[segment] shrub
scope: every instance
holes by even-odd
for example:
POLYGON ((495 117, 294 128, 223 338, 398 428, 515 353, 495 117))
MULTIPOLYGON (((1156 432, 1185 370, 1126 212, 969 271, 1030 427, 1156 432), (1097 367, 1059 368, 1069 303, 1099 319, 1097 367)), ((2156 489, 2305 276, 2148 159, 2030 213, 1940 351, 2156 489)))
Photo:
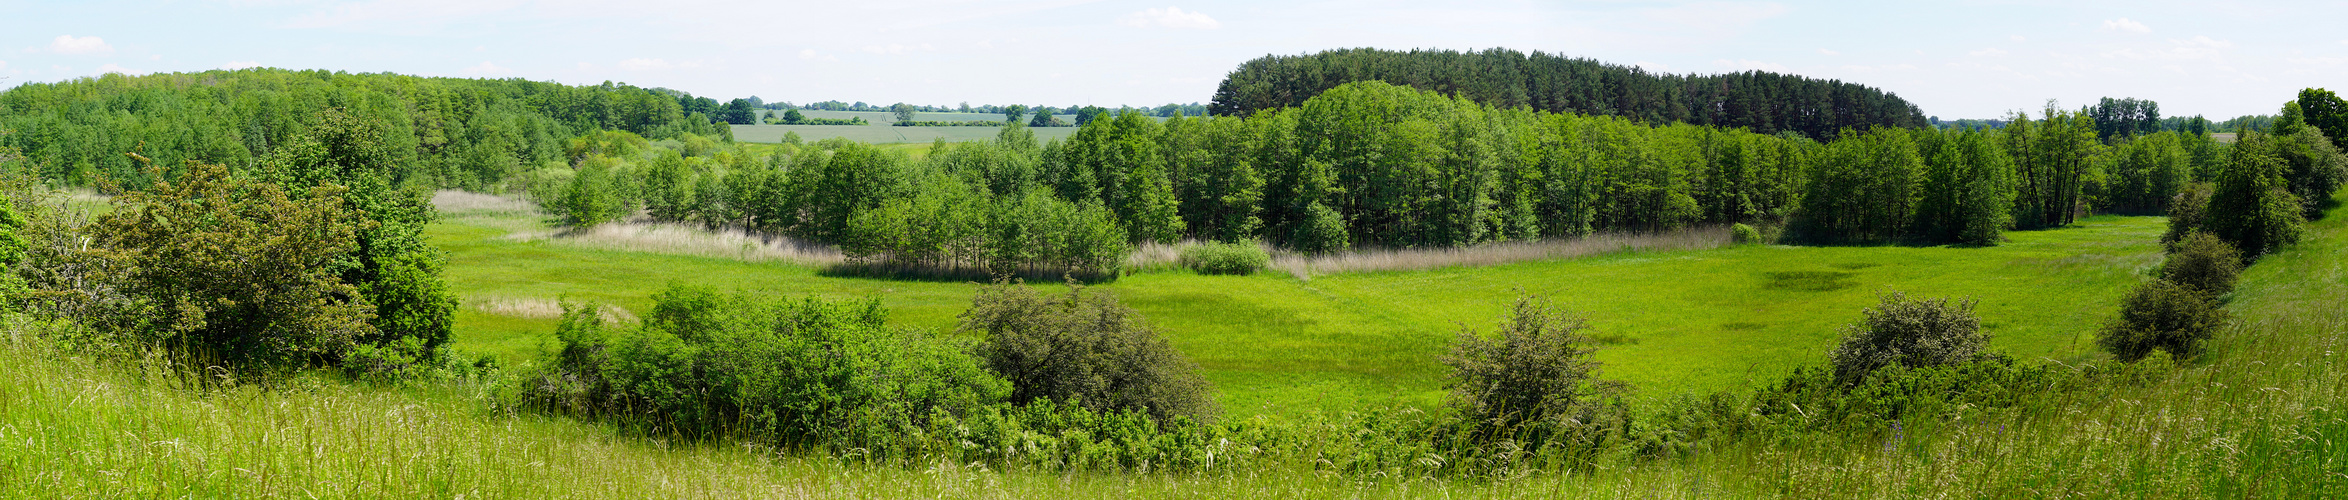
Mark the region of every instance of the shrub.
POLYGON ((1185 247, 1180 254, 1181 265, 1202 274, 1217 275, 1245 275, 1252 274, 1269 264, 1269 255, 1259 246, 1249 241, 1237 242, 1213 242, 1185 247))
POLYGON ((1589 421, 1588 414, 1600 409, 1599 399, 1619 393, 1625 385, 1596 378, 1602 365, 1591 356, 1596 350, 1585 319, 1558 309, 1540 298, 1519 298, 1495 336, 1488 337, 1464 328, 1440 361, 1452 368, 1450 403, 1464 418, 1499 430, 1535 423, 1550 423, 1566 419, 1589 421))
POLYGON ((2122 303, 2120 317, 2105 325, 2097 339, 2098 345, 2118 359, 2131 362, 2141 359, 2155 350, 2165 351, 2177 358, 2187 358, 2199 355, 2204 344, 2226 320, 2225 312, 2219 309, 2211 296, 2198 290, 2164 280, 2155 280, 2137 286, 2122 303))
POLYGON ((610 326, 598 307, 568 307, 555 335, 563 345, 554 365, 523 392, 524 401, 546 409, 610 417, 624 425, 693 437, 737 435, 780 445, 815 444, 846 448, 887 441, 935 416, 956 417, 1000 400, 1006 391, 1002 381, 985 373, 962 342, 923 331, 889 328, 877 300, 837 302, 814 299, 788 299, 750 293, 722 294, 705 289, 674 287, 653 296, 654 309, 638 327, 621 329, 610 326))
POLYGON ((1741 223, 1732 224, 1731 230, 1732 234, 1732 241, 1737 244, 1758 244, 1763 242, 1763 238, 1761 232, 1753 226, 1741 223))
POLYGON ((1344 251, 1349 245, 1350 237, 1344 217, 1336 211, 1320 203, 1313 203, 1306 208, 1304 220, 1297 225, 1291 239, 1291 249, 1302 253, 1319 255, 1344 251))
POLYGON ((977 351, 988 368, 1011 382, 1011 400, 1023 404, 1038 400, 1072 402, 1101 411, 1143 410, 1162 423, 1184 416, 1200 422, 1211 422, 1221 413, 1196 365, 1180 353, 1135 313, 1108 294, 1090 293, 1072 282, 1065 297, 1049 297, 1016 281, 999 280, 978 290, 971 308, 961 315, 963 332, 983 332, 986 338, 977 351))
POLYGON ((2233 246, 2214 236, 2200 232, 2193 232, 2179 242, 2164 263, 2161 273, 2162 279, 2213 297, 2231 292, 2242 269, 2242 255, 2233 246))
POLYGON ((2173 251, 2176 244, 2192 233, 2203 231, 2205 226, 2213 187, 2207 183, 2193 183, 2180 190, 2172 199, 2168 209, 2169 214, 2167 231, 2162 235, 2161 243, 2173 251))
POLYGON ((1831 355, 1837 380, 1844 385, 1856 384, 1878 369, 1897 364, 1912 369, 1976 361, 1981 357, 1990 337, 1980 331, 1979 319, 1973 312, 1976 300, 1952 301, 1948 298, 1928 299, 1910 299, 1904 293, 1893 291, 1881 296, 1879 304, 1864 311, 1864 318, 1843 328, 1843 339, 1831 355))
POLYGON ((376 331, 368 322, 371 307, 362 300, 358 288, 341 280, 335 272, 355 247, 354 237, 366 222, 345 211, 337 190, 319 187, 303 200, 293 200, 277 185, 233 179, 222 165, 194 165, 175 183, 160 183, 145 191, 128 193, 117 199, 119 208, 97 219, 91 232, 102 246, 126 261, 122 290, 153 308, 153 321, 164 341, 240 368, 254 369, 336 359, 352 348, 357 339, 376 331))

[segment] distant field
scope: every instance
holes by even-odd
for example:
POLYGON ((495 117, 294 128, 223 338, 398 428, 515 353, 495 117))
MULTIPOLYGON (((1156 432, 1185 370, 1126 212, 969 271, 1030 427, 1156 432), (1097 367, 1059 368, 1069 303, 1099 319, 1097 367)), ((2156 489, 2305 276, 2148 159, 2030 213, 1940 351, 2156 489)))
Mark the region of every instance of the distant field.
MULTIPOLYGON (((894 113, 881 112, 814 111, 802 110, 803 114, 811 118, 844 119, 860 117, 873 125, 866 126, 770 125, 732 125, 736 141, 773 143, 780 142, 786 132, 797 132, 806 142, 835 137, 878 144, 893 143, 928 143, 940 138, 953 142, 994 138, 999 129, 992 127, 894 127, 894 113)), ((1001 121, 1005 115, 994 113, 916 113, 915 121, 1001 121)), ((1075 127, 1042 127, 1031 129, 1039 140, 1064 139, 1075 134, 1075 127)), ((1074 123, 1077 116, 1071 114, 1055 114, 1063 122, 1074 123)), ((762 113, 781 114, 776 111, 762 109, 762 113)))
MULTIPOLYGON (((902 143, 929 143, 941 138, 951 142, 993 139, 1001 129, 993 127, 898 127, 875 124, 870 126, 778 125, 739 125, 731 126, 737 142, 780 143, 787 132, 795 132, 805 141, 810 142, 835 137, 877 144, 902 143)), ((1039 140, 1064 139, 1073 135, 1077 129, 1073 127, 1030 128, 1039 140)))
MULTIPOLYGON (((1202 364, 1227 410, 1238 415, 1352 408, 1394 403, 1431 406, 1442 398, 1443 368, 1434 359, 1463 324, 1487 331, 1519 293, 1541 294, 1586 315, 1602 336, 1618 340, 1600 353, 1608 376, 1632 382, 1646 398, 1703 392, 1774 380, 1795 367, 1819 363, 1843 326, 1887 289, 1928 296, 1975 296, 1996 349, 2020 359, 2096 357, 2092 330, 2112 313, 2119 295, 2160 259, 2156 243, 2164 219, 2148 217, 2095 217, 2067 229, 2008 233, 2013 241, 1994 248, 1900 247, 1743 247, 1695 251, 1611 254, 1588 258, 1482 267, 1324 276, 1305 282, 1279 272, 1232 278, 1163 271, 1134 275, 1100 288, 1121 296, 1169 335, 1177 347, 1202 364)), ((546 231, 531 214, 451 211, 428 235, 452 257, 447 278, 468 303, 458 315, 457 349, 523 362, 535 359, 550 343, 554 319, 544 311, 557 298, 597 301, 643 312, 649 294, 671 283, 841 297, 879 296, 897 323, 950 331, 974 290, 970 283, 896 281, 821 276, 815 268, 790 263, 595 249, 553 241, 518 241, 509 234, 546 231)))

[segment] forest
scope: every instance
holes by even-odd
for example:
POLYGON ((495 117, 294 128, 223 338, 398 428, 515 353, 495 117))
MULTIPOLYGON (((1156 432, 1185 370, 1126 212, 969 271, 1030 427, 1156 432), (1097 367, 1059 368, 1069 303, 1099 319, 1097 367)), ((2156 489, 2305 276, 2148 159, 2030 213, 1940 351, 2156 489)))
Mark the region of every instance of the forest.
POLYGON ((1767 135, 1790 131, 1824 142, 1842 130, 1880 126, 1913 128, 1927 125, 1927 118, 1913 105, 1893 94, 1862 85, 1761 71, 1707 75, 1654 74, 1640 68, 1540 52, 1527 53, 1498 48, 1475 52, 1440 50, 1393 51, 1357 47, 1295 56, 1267 56, 1243 63, 1220 82, 1208 111, 1215 116, 1246 116, 1262 110, 1294 107, 1323 92, 1349 82, 1377 80, 1462 98, 1500 108, 1525 108, 1556 113, 1619 116, 1650 125, 1681 123, 1745 129, 1767 135))

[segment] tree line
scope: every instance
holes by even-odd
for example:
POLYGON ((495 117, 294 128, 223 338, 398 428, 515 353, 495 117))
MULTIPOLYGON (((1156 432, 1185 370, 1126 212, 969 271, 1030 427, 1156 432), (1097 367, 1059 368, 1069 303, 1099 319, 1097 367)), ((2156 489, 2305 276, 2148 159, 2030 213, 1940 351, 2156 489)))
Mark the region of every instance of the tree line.
POLYGON ((463 79, 257 68, 127 76, 116 74, 51 83, 29 83, 0 94, 0 131, 0 144, 21 149, 40 178, 89 187, 107 181, 139 186, 151 181, 128 153, 138 153, 169 172, 190 161, 248 167, 309 130, 329 108, 381 125, 393 182, 482 189, 549 162, 563 162, 562 141, 595 130, 623 130, 648 138, 681 140, 692 135, 730 141, 730 129, 689 111, 672 95, 621 84, 578 86, 520 80, 463 79))
POLYGON ((1683 123, 1747 129, 1766 135, 1790 130, 1823 141, 1844 128, 1863 129, 1875 126, 1922 127, 1927 120, 1915 106, 1895 95, 1858 84, 1758 71, 1712 75, 1654 74, 1640 68, 1539 52, 1526 53, 1498 48, 1477 52, 1438 50, 1395 51, 1361 48, 1292 56, 1268 56, 1245 62, 1222 81, 1208 110, 1214 115, 1245 116, 1264 110, 1294 107, 1322 92, 1350 82, 1378 80, 1462 97, 1499 108, 1529 108, 1540 111, 1619 116, 1650 124, 1683 123))
MULTIPOLYGON (((2059 227, 2091 212, 2163 213, 2198 183, 2222 183, 2235 155, 2208 135, 2165 131, 2101 140, 2091 111, 2049 107, 2036 116, 2018 112, 1995 130, 1875 128, 1842 131, 1834 141, 1685 124, 1649 126, 1625 118, 1502 108, 1381 82, 1342 85, 1294 107, 1239 117, 1153 119, 1138 113, 1095 117, 1067 139, 1038 143, 1023 125, 1007 125, 993 141, 935 144, 920 160, 840 139, 778 149, 765 158, 698 159, 674 152, 647 152, 582 163, 576 176, 544 185, 549 193, 611 191, 605 218, 566 217, 571 222, 611 220, 638 203, 655 219, 752 229, 838 246, 860 263, 995 272, 1043 271, 1114 275, 1131 245, 1192 239, 1225 242, 1263 241, 1300 252, 1325 253, 1356 247, 1447 247, 1617 231, 1668 231, 1695 225, 1744 223, 1785 227, 1785 237, 1824 243, 1997 244, 2006 230, 2059 227)), ((2274 139, 2293 155, 2276 179, 2300 200, 2319 200, 2340 183, 2339 155, 2312 126, 2274 139)))

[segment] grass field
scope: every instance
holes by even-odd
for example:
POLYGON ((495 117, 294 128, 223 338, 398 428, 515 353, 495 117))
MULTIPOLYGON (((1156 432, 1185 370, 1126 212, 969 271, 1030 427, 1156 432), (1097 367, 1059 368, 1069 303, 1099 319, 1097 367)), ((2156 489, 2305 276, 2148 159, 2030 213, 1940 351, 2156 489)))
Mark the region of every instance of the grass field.
MULTIPOLYGON (((837 137, 876 144, 897 143, 929 143, 941 138, 951 142, 991 139, 1000 131, 995 127, 896 127, 891 125, 897 120, 891 112, 801 111, 804 115, 815 118, 846 119, 859 116, 872 124, 865 126, 814 125, 736 125, 731 127, 737 141, 760 143, 780 142, 787 132, 796 132, 805 142, 837 137)), ((915 119, 919 121, 959 121, 1002 120, 1004 115, 981 113, 917 113, 915 119)), ((1064 139, 1075 133, 1075 127, 1031 128, 1039 140, 1064 139)), ((1075 115, 1055 115, 1064 121, 1074 123, 1075 115)))
MULTIPOLYGON (((1274 271, 1246 277, 1204 276, 1175 271, 1134 274, 1105 287, 1139 310, 1206 369, 1228 412, 1278 414, 1392 404, 1431 405, 1440 401, 1443 369, 1433 358, 1464 324, 1487 331, 1514 297, 1531 292, 1584 313, 1610 345, 1599 354, 1609 377, 1630 381, 1647 398, 1770 382, 1793 368, 1822 361, 1840 326, 1851 321, 1885 289, 1927 296, 1975 296, 1995 348, 2017 358, 2067 360, 2093 354, 2092 330, 2111 315, 2120 294, 2158 261, 2159 217, 2096 217, 2065 229, 2010 233, 2012 242, 1993 248, 1829 247, 1748 246, 1709 250, 1610 254, 1586 258, 1482 267, 1328 275, 1305 280, 1274 271)), ((513 237, 547 232, 528 213, 451 211, 428 235, 452 257, 447 277, 469 304, 458 313, 457 349, 498 356, 510 363, 531 361, 551 342, 553 300, 597 301, 641 312, 651 293, 673 283, 843 297, 880 296, 897 323, 951 331, 974 290, 969 283, 901 281, 821 276, 817 268, 788 262, 621 250, 584 241, 513 237)))
MULTIPOLYGON (((7 497, 662 498, 1137 498, 1533 498, 2049 498, 2323 498, 2348 490, 2348 337, 2348 213, 2311 224, 2310 238, 2251 267, 2228 307, 2237 317, 2204 359, 2083 386, 2026 413, 1998 412, 1959 421, 1923 417, 1902 432, 1790 434, 1708 448, 1700 454, 1667 460, 1611 459, 1590 470, 1492 480, 1342 475, 1300 464, 1202 473, 1043 473, 950 463, 876 466, 732 443, 684 443, 634 436, 582 421, 492 410, 482 404, 492 386, 460 381, 392 389, 309 375, 275 383, 220 386, 200 381, 213 375, 49 350, 20 322, 0 322, 0 486, 7 497)), ((2041 262, 2047 255, 2128 255, 2126 240, 2150 225, 2143 219, 2097 219, 2080 229, 2019 234, 2008 263, 2020 277, 2050 269, 2041 262)), ((1905 252, 1908 261, 1932 260, 1935 249, 1740 249, 1592 259, 1581 265, 1635 268, 1649 262, 1687 257, 1757 259, 1794 266, 1766 252, 1831 250, 1843 257, 1905 252)), ((1798 263, 1841 270, 1845 261, 1828 258, 1798 263)), ((482 221, 437 227, 443 238, 482 221)), ((1847 271, 1897 273, 1890 264, 1847 271)), ((1718 282, 1755 271, 1730 267, 1718 282)), ((2081 256, 2057 267, 2109 259, 2081 256)), ((1380 279, 1330 276, 1310 282, 1380 279)), ((1803 280, 1828 289, 1837 278, 1803 280)))

